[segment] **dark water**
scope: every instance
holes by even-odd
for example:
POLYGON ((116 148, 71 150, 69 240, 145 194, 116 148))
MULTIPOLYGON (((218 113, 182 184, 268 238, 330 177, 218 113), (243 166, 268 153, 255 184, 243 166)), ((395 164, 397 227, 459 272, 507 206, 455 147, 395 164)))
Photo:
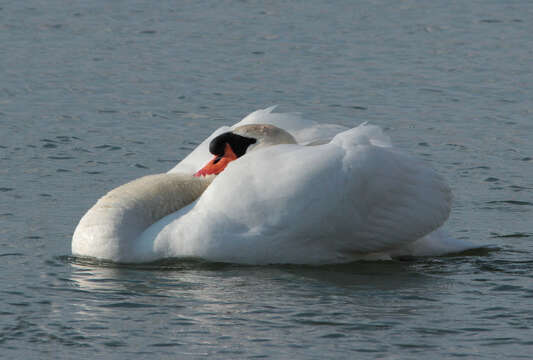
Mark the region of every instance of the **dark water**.
POLYGON ((115 1, 30 1, 0 1, 0 270, 0 359, 89 358, 109 359, 139 358, 355 358, 359 359, 464 358, 494 359, 530 358, 533 347, 533 86, 533 4, 529 1, 366 1, 362 2, 276 1, 165 2, 115 1), (79 218, 98 197, 115 186, 146 174, 167 171, 219 125, 234 123, 250 111, 279 103, 281 111, 300 111, 313 120, 354 126, 365 120, 384 127, 398 146, 425 159, 448 179, 455 193, 454 211, 446 227, 452 235, 486 245, 489 249, 459 256, 321 267, 252 267, 177 260, 128 268, 70 258, 70 237, 79 218))

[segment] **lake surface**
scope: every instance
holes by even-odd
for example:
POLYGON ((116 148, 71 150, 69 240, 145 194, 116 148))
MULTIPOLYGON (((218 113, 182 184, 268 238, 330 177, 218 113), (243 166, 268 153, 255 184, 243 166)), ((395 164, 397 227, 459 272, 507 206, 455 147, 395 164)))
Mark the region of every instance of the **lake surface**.
POLYGON ((529 1, 340 1, 330 4, 320 1, 177 1, 1 1, 0 6, 0 264, 0 358, 133 359, 220 358, 374 359, 451 358, 507 359, 530 358, 533 348, 533 41, 533 3, 529 1), (251 111, 279 103, 279 111, 298 111, 314 121, 354 126, 366 120, 384 128, 398 147, 427 160, 452 185, 455 205, 445 228, 454 236, 488 246, 484 250, 454 256, 315 267, 289 266, 243 266, 174 260, 140 266, 124 266, 86 261, 70 257, 70 238, 79 218, 105 191, 143 175, 167 171, 218 126, 234 123, 251 111))

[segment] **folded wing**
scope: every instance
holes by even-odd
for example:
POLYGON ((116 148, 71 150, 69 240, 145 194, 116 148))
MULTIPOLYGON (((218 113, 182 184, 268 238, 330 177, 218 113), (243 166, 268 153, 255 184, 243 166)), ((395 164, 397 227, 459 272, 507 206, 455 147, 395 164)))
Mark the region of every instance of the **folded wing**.
POLYGON ((230 164, 222 174, 217 177, 193 207, 172 221, 167 220, 161 228, 149 233, 155 234, 155 249, 163 256, 197 256, 213 260, 235 261, 251 263, 322 263, 343 261, 355 255, 384 251, 413 242, 439 227, 449 216, 451 193, 440 177, 423 163, 399 152, 391 147, 377 127, 363 125, 339 134, 329 143, 315 146, 280 145, 253 152, 230 164))

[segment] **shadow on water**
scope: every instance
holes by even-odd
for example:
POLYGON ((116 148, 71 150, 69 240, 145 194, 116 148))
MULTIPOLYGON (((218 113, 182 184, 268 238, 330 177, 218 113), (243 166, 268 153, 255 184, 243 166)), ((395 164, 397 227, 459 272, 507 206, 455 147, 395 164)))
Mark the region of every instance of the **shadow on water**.
POLYGON ((54 264, 68 269, 69 291, 75 294, 76 303, 72 304, 80 319, 103 321, 112 314, 130 317, 132 308, 140 318, 169 317, 176 322, 186 321, 190 324, 205 324, 216 326, 222 322, 256 324, 285 328, 307 326, 314 331, 320 326, 327 329, 328 333, 338 333, 387 331, 401 327, 404 321, 440 313, 443 303, 455 303, 457 294, 467 282, 471 288, 470 273, 477 271, 488 278, 494 274, 494 269, 485 267, 497 261, 500 254, 492 249, 483 249, 445 257, 419 258, 404 258, 386 261, 359 261, 345 264, 314 266, 304 265, 279 265, 257 266, 210 262, 198 259, 166 259, 146 264, 120 264, 88 258, 64 256, 54 258, 54 264))
POLYGON ((387 290, 440 286, 436 284, 451 281, 442 277, 448 272, 442 269, 456 262, 468 261, 473 257, 487 256, 492 251, 486 248, 446 257, 432 258, 403 258, 386 261, 359 261, 342 264, 313 266, 309 265, 268 265, 264 266, 211 262, 200 259, 183 259, 171 258, 143 264, 123 264, 83 257, 61 256, 55 258, 57 263, 71 266, 71 279, 79 289, 90 291, 123 291, 135 293, 170 293, 174 290, 196 289, 228 283, 233 283, 237 279, 251 286, 257 286, 261 283, 266 286, 290 286, 343 288, 351 291, 364 289, 387 290))
POLYGON ((57 260, 66 264, 83 267, 93 267, 117 269, 122 269, 146 271, 176 271, 199 270, 207 270, 214 271, 232 267, 248 267, 245 265, 217 262, 211 262, 196 258, 170 258, 144 263, 117 263, 112 261, 99 259, 88 257, 66 256, 58 256, 57 260))
POLYGON ((389 260, 368 261, 364 260, 338 264, 314 265, 275 264, 271 265, 248 265, 231 263, 207 261, 200 258, 168 258, 146 263, 121 263, 89 257, 69 256, 67 255, 55 257, 58 262, 78 266, 123 269, 151 271, 175 271, 196 270, 219 271, 230 269, 270 269, 274 268, 285 269, 293 269, 325 271, 352 272, 373 272, 386 273, 397 269, 398 266, 407 266, 412 263, 423 262, 433 259, 441 259, 464 256, 465 257, 486 256, 493 252, 501 250, 500 248, 492 247, 483 247, 438 257, 415 257, 405 256, 389 260))

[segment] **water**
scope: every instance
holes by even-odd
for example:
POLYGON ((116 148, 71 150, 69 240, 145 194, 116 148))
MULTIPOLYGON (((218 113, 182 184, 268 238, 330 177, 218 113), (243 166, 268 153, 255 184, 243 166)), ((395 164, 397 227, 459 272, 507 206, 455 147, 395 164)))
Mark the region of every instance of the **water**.
POLYGON ((3 305, 0 311, 0 358, 81 358, 121 359, 126 358, 355 358, 360 359, 463 358, 497 359, 530 358, 533 345, 533 227, 532 223, 533 195, 533 79, 531 63, 533 52, 533 3, 526 1, 379 1, 322 3, 318 1, 122 2, 73 2, 29 0, 0 2, 0 241, 0 292, 3 305), (365 120, 384 127, 398 146, 423 158, 447 178, 455 193, 454 209, 447 226, 452 235, 489 246, 487 250, 457 256, 319 267, 280 266, 254 267, 175 260, 131 268, 70 258, 70 237, 79 218, 105 191, 134 178, 168 170, 219 125, 233 123, 253 110, 280 103, 280 111, 299 111, 313 120, 354 126, 365 120))

